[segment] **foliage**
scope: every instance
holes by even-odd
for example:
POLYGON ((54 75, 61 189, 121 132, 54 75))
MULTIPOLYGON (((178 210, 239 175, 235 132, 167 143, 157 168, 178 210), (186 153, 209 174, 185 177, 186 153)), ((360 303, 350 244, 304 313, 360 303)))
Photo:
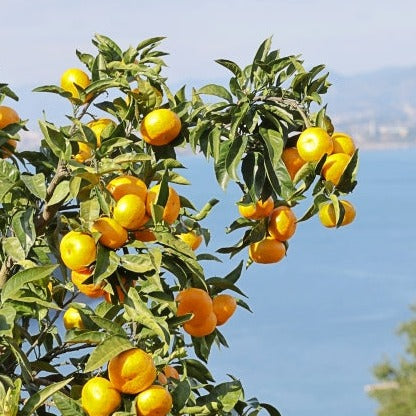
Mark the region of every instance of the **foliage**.
MULTIPOLYGON (((338 196, 353 191, 358 159, 356 151, 337 187, 319 174, 326 158, 305 164, 293 181, 280 157, 284 148, 294 145, 301 131, 312 125, 324 127, 329 120, 321 97, 328 89, 327 74, 322 75, 323 65, 307 71, 297 56, 281 57, 268 39, 260 46, 251 65, 241 69, 235 62, 223 59, 216 61, 233 73, 227 88, 210 84, 192 92, 187 100, 185 86, 173 94, 162 74, 164 52, 158 49, 163 37, 148 39, 124 51, 108 37, 97 34, 92 42, 97 49, 96 55, 77 51, 77 55, 90 75, 91 83, 75 97, 59 86, 49 85, 36 88, 36 92, 57 94, 57 99, 67 100, 72 109, 67 125, 58 126, 47 120, 38 121, 43 137, 39 151, 17 151, 12 158, 0 160, 0 202, 3 214, 0 219, 0 349, 0 402, 7 415, 48 415, 57 409, 63 416, 79 416, 84 414, 79 401, 81 386, 94 375, 106 375, 106 363, 119 353, 135 346, 150 352, 159 371, 171 363, 179 370, 181 380, 171 380, 168 387, 173 397, 172 414, 219 415, 256 415, 261 411, 276 416, 280 414, 273 406, 245 397, 240 381, 231 376, 229 381, 216 384, 206 364, 213 345, 228 346, 218 327, 208 336, 187 338, 181 327, 191 316, 176 317, 176 293, 188 287, 203 288, 212 296, 227 290, 244 297, 237 284, 243 270, 243 262, 222 277, 206 277, 201 262, 220 260, 210 253, 197 254, 177 235, 191 230, 209 239, 209 231, 200 224, 218 202, 210 199, 199 212, 181 190, 191 182, 179 172, 185 167, 179 160, 179 149, 186 146, 212 160, 219 185, 223 188, 234 181, 242 191, 242 205, 272 196, 275 204, 293 206, 307 199, 313 199, 300 221, 308 219, 318 212, 319 204, 330 200, 337 205, 338 196), (113 302, 84 298, 71 281, 70 272, 62 262, 59 245, 62 236, 72 230, 89 233, 98 241, 100 234, 90 232, 93 222, 101 216, 111 216, 115 201, 106 187, 109 181, 123 173, 140 177, 148 187, 160 182, 160 191, 146 226, 157 238, 151 242, 136 241, 132 232, 122 249, 111 250, 97 242, 97 256, 87 283, 102 286, 113 302), (180 116, 182 127, 180 135, 166 146, 152 146, 143 141, 139 134, 142 119, 155 108, 168 108, 180 116), (161 220, 168 195, 168 185, 179 190, 181 207, 179 219, 171 225, 161 220), (69 306, 79 310, 85 328, 62 331, 62 314, 69 306), (103 130, 100 144, 87 123, 104 115, 115 122, 103 130), (83 163, 74 159, 81 141, 92 149, 92 157, 83 163), (208 102, 202 100, 205 95, 212 96, 208 102), (121 287, 124 301, 116 290, 121 287)), ((246 229, 243 236, 234 246, 220 249, 219 253, 234 254, 266 235, 266 220, 255 221, 239 218, 229 227, 230 231, 246 229)), ((16 139, 24 121, 1 130, 0 140, 16 139)), ((18 99, 6 84, 0 84, 0 98, 18 99)), ((124 397, 124 408, 118 415, 131 415, 133 397, 124 397)), ((344 210, 336 205, 337 219, 341 223, 344 210)), ((240 297, 237 305, 250 308, 240 297)))
MULTIPOLYGON (((389 360, 384 360, 375 366, 373 372, 378 383, 373 386, 369 390, 369 395, 379 403, 379 408, 377 414, 380 416, 408 416, 416 414, 416 399, 414 393, 416 386, 416 320, 413 319, 400 326, 398 333, 405 336, 407 341, 406 356, 402 356, 398 363, 394 364, 389 360)), ((412 307, 413 311, 416 312, 416 307, 412 307)))

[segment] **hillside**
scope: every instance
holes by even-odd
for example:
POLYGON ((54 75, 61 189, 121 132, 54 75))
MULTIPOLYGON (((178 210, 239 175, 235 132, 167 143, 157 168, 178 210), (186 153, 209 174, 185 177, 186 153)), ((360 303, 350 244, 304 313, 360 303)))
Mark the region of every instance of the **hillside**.
POLYGON ((329 112, 337 129, 350 132, 356 139, 361 147, 381 148, 390 147, 404 147, 416 145, 416 68, 391 68, 348 77, 331 74, 330 79, 332 85, 326 97, 329 112))

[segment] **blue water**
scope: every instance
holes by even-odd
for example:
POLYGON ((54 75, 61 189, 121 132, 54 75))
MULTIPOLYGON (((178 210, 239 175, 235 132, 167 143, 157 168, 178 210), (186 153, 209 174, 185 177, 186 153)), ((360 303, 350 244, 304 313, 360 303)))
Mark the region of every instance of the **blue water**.
MULTIPOLYGON (((372 367, 387 355, 394 360, 404 351, 404 340, 395 335, 398 324, 412 317, 408 306, 416 301, 416 277, 414 271, 416 244, 414 236, 416 221, 414 214, 415 196, 413 182, 416 175, 416 149, 407 150, 361 151, 358 187, 348 198, 357 208, 357 219, 350 226, 336 230, 323 228, 316 217, 299 225, 290 245, 288 256, 280 263, 273 265, 252 265, 242 276, 238 286, 248 295, 252 314, 240 308, 234 316, 222 329, 231 348, 214 349, 209 364, 217 381, 224 381, 230 373, 242 380, 247 397, 257 396, 260 400, 274 404, 284 416, 318 416, 335 414, 339 416, 374 415, 377 404, 366 396, 364 386, 375 381, 371 372, 372 367)), ((182 191, 200 206, 212 195, 222 200, 203 224, 212 229, 211 251, 238 238, 239 234, 224 236, 224 228, 236 215, 235 201, 240 197, 239 191, 233 186, 224 193, 216 185, 211 166, 200 159, 185 159, 184 163, 190 168, 186 175, 191 178, 194 186, 182 191)), ((224 256, 224 264, 207 266, 208 276, 225 274, 238 264, 239 258, 230 260, 224 256)), ((306 209, 307 205, 299 207, 299 213, 306 209)))

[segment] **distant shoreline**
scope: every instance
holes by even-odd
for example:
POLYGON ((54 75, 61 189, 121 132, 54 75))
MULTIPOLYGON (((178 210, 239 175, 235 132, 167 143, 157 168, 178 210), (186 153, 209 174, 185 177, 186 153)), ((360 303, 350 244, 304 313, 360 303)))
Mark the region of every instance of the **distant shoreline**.
POLYGON ((357 146, 360 150, 376 150, 380 151, 385 150, 390 150, 407 149, 416 148, 416 143, 409 143, 387 142, 380 143, 374 142, 366 142, 364 143, 358 143, 357 146))

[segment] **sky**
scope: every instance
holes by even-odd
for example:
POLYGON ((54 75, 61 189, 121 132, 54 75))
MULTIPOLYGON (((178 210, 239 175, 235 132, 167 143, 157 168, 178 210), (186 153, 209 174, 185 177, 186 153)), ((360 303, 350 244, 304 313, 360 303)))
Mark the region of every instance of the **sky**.
POLYGON ((88 0, 65 2, 42 0, 31 2, 20 0, 2 0, 0 33, 2 41, 2 58, 0 62, 0 80, 15 86, 55 83, 66 68, 78 64, 74 49, 93 51, 90 40, 94 33, 106 34, 125 48, 151 36, 167 36, 163 49, 169 53, 167 74, 172 82, 178 83, 192 79, 215 79, 223 76, 225 70, 214 63, 214 59, 225 58, 234 60, 243 66, 249 63, 260 43, 269 36, 273 36, 273 47, 280 49, 285 54, 302 54, 307 65, 326 64, 329 69, 345 75, 392 66, 416 66, 416 54, 408 52, 414 49, 413 40, 416 36, 416 3, 412 0, 383 1, 369 0, 354 0, 347 2, 336 2, 330 0, 213 0, 202 2, 193 0, 153 1, 124 0, 119 2, 88 0))

